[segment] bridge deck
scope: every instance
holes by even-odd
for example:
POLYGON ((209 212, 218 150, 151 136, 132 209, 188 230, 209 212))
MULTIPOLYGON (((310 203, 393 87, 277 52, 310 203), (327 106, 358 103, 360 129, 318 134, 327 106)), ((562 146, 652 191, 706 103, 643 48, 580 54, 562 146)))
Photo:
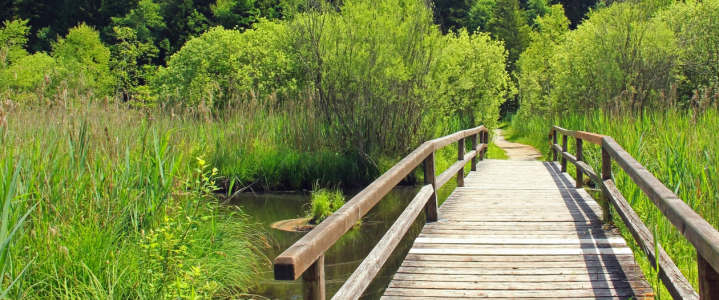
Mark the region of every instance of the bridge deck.
POLYGON ((478 172, 471 172, 465 180, 465 187, 457 188, 439 209, 440 221, 426 225, 382 298, 383 300, 406 299, 477 298, 535 298, 653 299, 653 294, 625 241, 617 231, 603 228, 600 222, 602 214, 601 208, 585 190, 574 188, 574 179, 559 170, 559 164, 548 162, 526 162, 487 160, 479 163, 478 172))

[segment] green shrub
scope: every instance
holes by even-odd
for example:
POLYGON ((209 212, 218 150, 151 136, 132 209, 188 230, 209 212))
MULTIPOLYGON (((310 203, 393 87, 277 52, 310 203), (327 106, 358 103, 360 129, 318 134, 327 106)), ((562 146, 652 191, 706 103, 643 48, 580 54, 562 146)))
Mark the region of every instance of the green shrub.
POLYGON ((323 188, 321 189, 316 189, 312 192, 310 205, 311 205, 308 217, 310 218, 310 224, 319 224, 345 204, 345 198, 340 189, 329 189, 323 188))
POLYGON ((209 107, 225 108, 231 100, 241 102, 253 100, 262 101, 270 98, 296 94, 299 85, 294 65, 295 61, 288 52, 288 28, 284 24, 265 21, 261 21, 252 29, 241 32, 236 29, 212 28, 200 36, 189 40, 182 48, 169 59, 166 69, 161 66, 151 84, 162 101, 169 104, 182 103, 189 106, 195 106, 203 102, 209 107))

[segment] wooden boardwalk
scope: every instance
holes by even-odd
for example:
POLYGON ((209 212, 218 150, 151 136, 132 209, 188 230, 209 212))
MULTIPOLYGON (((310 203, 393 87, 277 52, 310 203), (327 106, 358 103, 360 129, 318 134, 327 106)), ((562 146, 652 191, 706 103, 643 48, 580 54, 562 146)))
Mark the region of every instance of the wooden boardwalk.
POLYGON ((465 186, 457 188, 439 209, 439 221, 425 226, 382 298, 386 300, 404 299, 491 298, 534 299, 538 298, 653 299, 653 294, 624 239, 616 231, 603 228, 601 224, 602 209, 584 189, 577 189, 573 178, 561 172, 559 162, 527 162, 486 160, 479 163, 478 172, 471 172, 464 180, 465 186))

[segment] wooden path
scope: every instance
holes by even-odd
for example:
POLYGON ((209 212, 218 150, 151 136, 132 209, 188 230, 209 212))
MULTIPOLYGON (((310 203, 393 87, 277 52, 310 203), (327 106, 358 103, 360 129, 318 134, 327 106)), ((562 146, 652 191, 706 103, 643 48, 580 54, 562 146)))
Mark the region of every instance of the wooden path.
POLYGON ((425 226, 382 298, 386 300, 413 299, 502 298, 525 299, 547 298, 638 299, 653 299, 653 294, 624 239, 614 230, 603 229, 601 223, 602 209, 584 189, 577 189, 573 178, 561 172, 559 162, 527 162, 486 160, 480 162, 476 172, 471 172, 464 180, 465 187, 458 187, 439 209, 439 221, 425 226))

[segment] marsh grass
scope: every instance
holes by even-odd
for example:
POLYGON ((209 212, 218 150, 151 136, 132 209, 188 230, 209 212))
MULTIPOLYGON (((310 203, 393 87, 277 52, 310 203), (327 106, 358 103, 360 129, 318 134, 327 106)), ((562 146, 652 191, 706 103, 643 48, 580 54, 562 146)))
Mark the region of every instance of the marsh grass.
POLYGON ((307 216, 310 218, 310 224, 319 224, 345 204, 345 198, 341 190, 337 189, 319 188, 318 186, 312 191, 310 203, 310 209, 307 216))
MULTIPOLYGON (((571 130, 582 130, 612 136, 618 143, 651 172, 666 186, 673 191, 695 211, 716 228, 719 228, 719 188, 716 184, 719 180, 719 145, 714 137, 719 129, 719 113, 714 108, 703 112, 680 110, 670 108, 665 111, 647 111, 635 114, 616 114, 597 112, 586 115, 569 115, 555 121, 558 125, 571 130)), ((697 288, 696 252, 693 247, 644 194, 639 188, 615 163, 613 167, 614 180, 622 193, 647 226, 654 229, 657 239, 688 280, 697 288)), ((549 158, 547 137, 552 121, 538 117, 531 119, 513 120, 510 129, 510 135, 513 141, 529 144, 539 149, 549 158)), ((644 253, 637 245, 619 218, 614 218, 624 237, 628 240, 645 274, 654 274, 644 253)), ((599 172, 601 157, 599 146, 584 143, 585 160, 599 172)), ((668 295, 663 287, 659 289, 655 280, 650 280, 656 291, 661 291, 663 295, 668 295)), ((569 151, 573 153, 575 149, 574 141, 569 140, 569 151)), ((570 164, 568 172, 574 174, 575 168, 570 164)))
POLYGON ((189 155, 176 130, 167 130, 139 111, 128 111, 109 107, 105 109, 77 110, 52 109, 42 110, 14 110, 1 129, 0 174, 2 178, 3 215, 1 235, 4 240, 1 264, 3 268, 2 287, 6 297, 16 299, 174 299, 193 296, 196 300, 236 295, 246 292, 253 283, 255 272, 267 262, 257 250, 268 245, 261 229, 239 210, 225 209, 212 197, 218 172, 202 160, 189 155))

